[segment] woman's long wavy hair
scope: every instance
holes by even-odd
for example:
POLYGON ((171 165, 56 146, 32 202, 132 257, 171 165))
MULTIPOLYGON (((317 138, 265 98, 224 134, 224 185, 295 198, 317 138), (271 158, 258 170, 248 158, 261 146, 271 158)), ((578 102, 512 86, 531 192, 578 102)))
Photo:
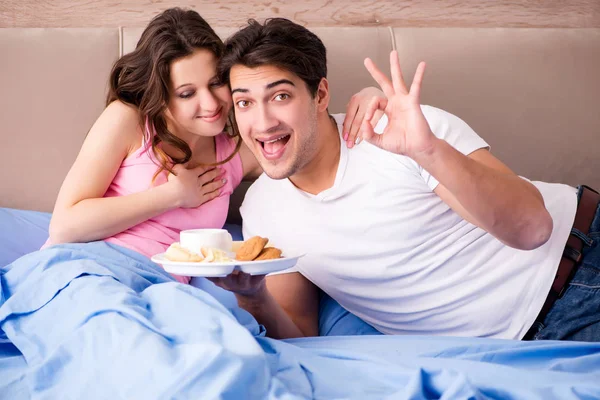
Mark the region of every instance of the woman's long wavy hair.
MULTIPOLYGON (((223 42, 205 20, 196 11, 177 8, 170 8, 153 18, 142 34, 134 51, 121 57, 113 66, 110 76, 110 86, 107 98, 107 105, 116 100, 135 106, 139 111, 141 127, 145 127, 146 122, 156 130, 151 142, 152 150, 161 164, 155 176, 164 170, 172 171, 169 159, 175 164, 184 164, 191 159, 192 151, 186 142, 176 136, 168 130, 164 112, 170 99, 170 66, 173 61, 191 55, 196 49, 209 49, 219 60, 223 53, 224 47, 223 42), (168 156, 158 145, 163 142, 177 149, 183 156, 168 156)), ((237 138, 237 144, 233 153, 226 159, 216 164, 223 164, 230 160, 239 149, 241 142, 232 112, 230 112, 227 129, 229 136, 237 138)))

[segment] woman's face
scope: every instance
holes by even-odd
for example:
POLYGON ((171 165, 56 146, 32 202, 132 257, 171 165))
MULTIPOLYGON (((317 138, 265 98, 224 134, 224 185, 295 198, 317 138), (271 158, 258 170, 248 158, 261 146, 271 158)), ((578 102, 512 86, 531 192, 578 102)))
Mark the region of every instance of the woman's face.
POLYGON ((166 115, 177 131, 202 136, 216 136, 224 130, 232 103, 229 86, 219 84, 216 74, 217 59, 211 51, 206 49, 197 49, 193 54, 173 61, 170 67, 170 95, 166 115))

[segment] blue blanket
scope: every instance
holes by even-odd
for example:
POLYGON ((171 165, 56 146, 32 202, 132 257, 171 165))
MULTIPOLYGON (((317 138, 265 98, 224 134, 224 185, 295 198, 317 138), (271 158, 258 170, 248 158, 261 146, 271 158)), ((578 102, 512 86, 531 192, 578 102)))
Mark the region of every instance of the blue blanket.
POLYGON ((0 270, 0 399, 55 398, 91 399, 174 398, 205 399, 331 399, 486 398, 551 399, 600 398, 600 345, 587 343, 525 342, 481 339, 381 336, 327 337, 279 341, 266 338, 264 330, 249 314, 235 306, 226 307, 206 291, 176 282, 158 266, 134 252, 101 242, 82 245, 62 245, 27 255, 0 270))

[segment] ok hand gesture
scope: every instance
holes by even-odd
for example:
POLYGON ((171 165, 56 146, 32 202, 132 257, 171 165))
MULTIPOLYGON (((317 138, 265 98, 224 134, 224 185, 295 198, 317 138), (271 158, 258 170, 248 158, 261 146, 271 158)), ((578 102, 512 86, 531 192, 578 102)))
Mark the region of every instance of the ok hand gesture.
POLYGON ((420 91, 426 63, 421 62, 417 68, 410 90, 406 86, 401 72, 397 51, 392 51, 390 55, 390 62, 392 81, 380 71, 371 59, 367 58, 364 65, 380 87, 388 99, 374 98, 367 110, 361 128, 361 138, 385 150, 401 155, 405 155, 414 159, 415 157, 431 148, 436 138, 433 134, 422 112, 420 104, 420 91), (388 123, 382 135, 375 133, 370 122, 377 110, 381 110, 388 116, 388 123))

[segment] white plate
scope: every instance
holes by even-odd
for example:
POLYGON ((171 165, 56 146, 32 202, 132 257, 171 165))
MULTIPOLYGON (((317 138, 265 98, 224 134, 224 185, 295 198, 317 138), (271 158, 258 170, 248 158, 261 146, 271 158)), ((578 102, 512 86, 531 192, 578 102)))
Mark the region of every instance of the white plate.
POLYGON ((293 255, 277 259, 254 261, 236 261, 215 263, 189 262, 179 262, 171 261, 166 258, 165 253, 160 253, 151 258, 152 261, 163 266, 166 271, 173 274, 186 276, 207 277, 223 277, 228 275, 236 269, 251 275, 262 275, 287 269, 296 265, 298 259, 305 254, 295 256, 293 255))

